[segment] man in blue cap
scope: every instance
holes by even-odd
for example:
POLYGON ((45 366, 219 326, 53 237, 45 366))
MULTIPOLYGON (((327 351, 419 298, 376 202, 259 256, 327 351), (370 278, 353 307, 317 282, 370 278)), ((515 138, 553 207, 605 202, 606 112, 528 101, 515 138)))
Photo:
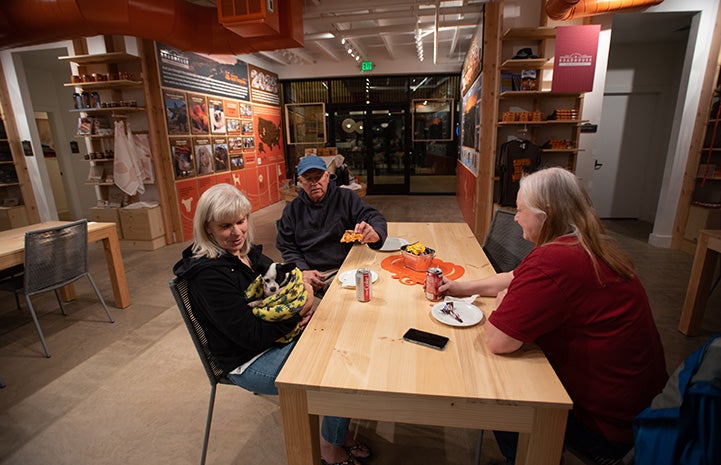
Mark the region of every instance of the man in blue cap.
POLYGON ((297 168, 297 174, 301 189, 298 196, 284 208, 281 218, 276 222, 277 230, 276 246, 281 253, 284 262, 293 262, 302 270, 305 281, 311 284, 316 291, 322 291, 325 287, 330 271, 339 269, 354 243, 340 243, 345 230, 351 230, 362 235, 361 243, 367 244, 374 249, 381 248, 387 236, 387 222, 381 213, 374 208, 364 203, 356 193, 350 189, 337 187, 335 182, 331 182, 331 176, 323 159, 317 156, 308 156, 301 158, 297 168))

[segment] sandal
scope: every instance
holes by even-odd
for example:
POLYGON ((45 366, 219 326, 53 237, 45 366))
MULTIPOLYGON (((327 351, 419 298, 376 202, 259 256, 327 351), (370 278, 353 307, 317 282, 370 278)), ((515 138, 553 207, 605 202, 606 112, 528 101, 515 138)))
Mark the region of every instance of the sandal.
POLYGON ((371 457, 371 451, 368 445, 361 442, 356 442, 349 446, 344 446, 344 449, 348 452, 351 457, 358 459, 367 459, 371 457))
POLYGON ((321 465, 356 465, 357 463, 354 457, 349 453, 348 457, 347 457, 344 461, 331 464, 330 464, 323 459, 321 457, 321 465))

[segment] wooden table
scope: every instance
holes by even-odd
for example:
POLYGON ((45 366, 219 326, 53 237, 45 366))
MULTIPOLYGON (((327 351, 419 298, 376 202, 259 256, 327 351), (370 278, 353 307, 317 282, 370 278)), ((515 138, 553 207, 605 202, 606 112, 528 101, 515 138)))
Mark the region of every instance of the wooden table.
MULTIPOLYGON (((434 303, 426 300, 420 285, 407 286, 400 283, 381 267, 381 261, 394 252, 379 252, 355 244, 339 272, 363 266, 377 272, 380 278, 373 284, 373 296, 371 302, 357 302, 354 289, 341 288, 337 279, 332 284, 277 379, 288 465, 320 464, 318 415, 329 415, 385 421, 479 429, 493 429, 520 432, 517 464, 558 465, 561 456, 567 416, 572 402, 542 352, 537 348, 503 356, 491 354, 486 345, 483 325, 494 306, 494 299, 486 298, 476 300, 486 317, 481 324, 470 327, 453 327, 437 322, 429 312, 434 303), (442 352, 404 341, 401 336, 411 327, 447 336, 451 340, 442 352)), ((495 272, 466 223, 389 223, 389 234, 412 241, 419 240, 436 250, 436 258, 466 267, 463 280, 487 277, 495 272)))
MULTIPOLYGON (((127 285, 121 251, 115 223, 107 222, 88 222, 88 243, 101 241, 104 249, 114 296, 114 305, 119 308, 126 308, 132 303, 127 285)), ((24 232, 62 225, 69 223, 62 221, 48 221, 18 228, 0 231, 0 269, 5 269, 15 265, 24 264, 24 232)), ((74 286, 70 285, 62 289, 61 294, 64 300, 71 300, 75 298, 74 286)))
POLYGON ((696 250, 684 304, 678 328, 683 334, 691 336, 699 333, 700 328, 717 262, 718 257, 721 252, 721 230, 699 230, 696 250))

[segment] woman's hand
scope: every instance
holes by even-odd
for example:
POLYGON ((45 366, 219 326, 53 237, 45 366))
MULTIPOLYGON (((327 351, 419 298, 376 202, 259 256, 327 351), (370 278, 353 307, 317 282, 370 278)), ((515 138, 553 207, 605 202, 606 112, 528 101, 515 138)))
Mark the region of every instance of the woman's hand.
POLYGON ((442 283, 439 287, 440 294, 445 295, 456 297, 463 297, 469 295, 463 288, 463 284, 453 280, 449 279, 445 275, 442 279, 442 283))
POLYGON ((306 302, 299 312, 302 318, 299 324, 300 328, 305 328, 314 313, 314 299, 313 288, 309 283, 304 281, 305 289, 308 295, 306 302))

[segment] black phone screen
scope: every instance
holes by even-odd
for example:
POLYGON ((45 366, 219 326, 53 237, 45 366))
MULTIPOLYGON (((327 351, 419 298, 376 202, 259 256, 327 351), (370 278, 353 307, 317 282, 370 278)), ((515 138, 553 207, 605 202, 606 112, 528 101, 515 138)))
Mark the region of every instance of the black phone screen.
POLYGON ((404 334, 403 339, 407 341, 416 343, 437 349, 442 350, 449 340, 447 337, 411 328, 404 334))

